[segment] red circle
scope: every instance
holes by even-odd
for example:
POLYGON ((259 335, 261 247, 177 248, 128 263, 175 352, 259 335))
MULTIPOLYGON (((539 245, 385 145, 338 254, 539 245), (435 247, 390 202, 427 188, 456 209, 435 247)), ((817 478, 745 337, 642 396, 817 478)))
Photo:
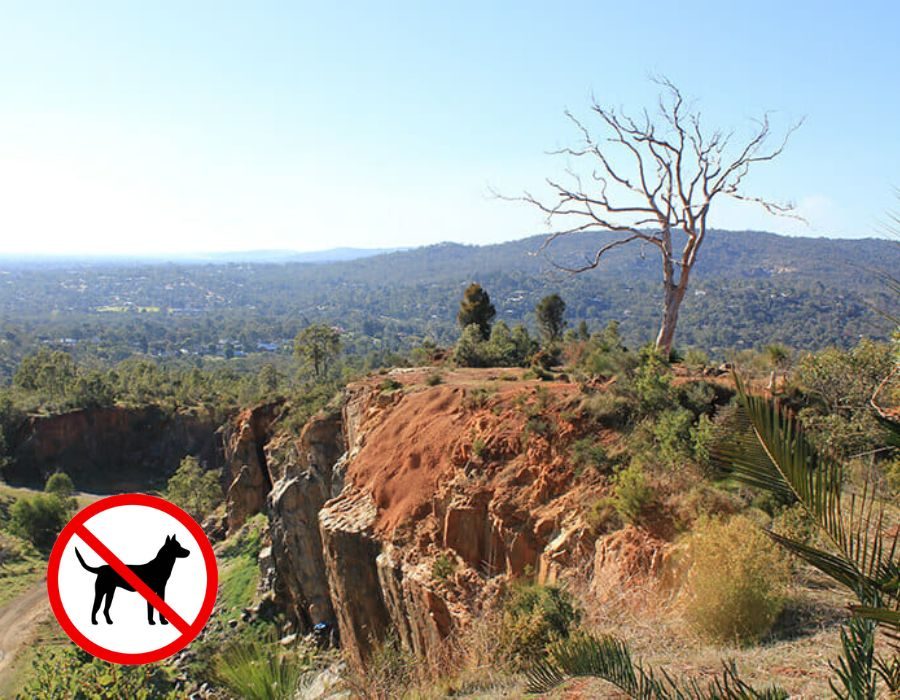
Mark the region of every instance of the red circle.
POLYGON ((143 664, 162 660, 182 649, 195 639, 210 617, 215 603, 218 583, 217 565, 213 549, 199 524, 183 510, 165 499, 145 494, 132 493, 106 497, 89 505, 77 513, 58 536, 49 558, 47 579, 48 593, 52 609, 58 621, 66 633, 79 647, 98 658, 109 662, 121 664, 143 664), (205 564, 207 581, 204 599, 199 612, 187 631, 173 641, 157 650, 137 653, 119 652, 102 647, 85 636, 70 619, 62 603, 59 591, 58 576, 62 553, 76 531, 88 520, 99 513, 112 508, 129 505, 145 506, 159 510, 178 520, 191 534, 199 546, 205 564))

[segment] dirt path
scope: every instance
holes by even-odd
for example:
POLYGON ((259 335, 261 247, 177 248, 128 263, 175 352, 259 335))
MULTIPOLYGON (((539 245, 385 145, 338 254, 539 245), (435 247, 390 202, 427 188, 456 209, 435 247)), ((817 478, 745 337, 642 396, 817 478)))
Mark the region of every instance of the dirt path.
POLYGON ((41 579, 25 592, 0 608, 0 688, 10 679, 13 670, 13 663, 16 653, 31 641, 39 624, 50 612, 45 580, 41 579))

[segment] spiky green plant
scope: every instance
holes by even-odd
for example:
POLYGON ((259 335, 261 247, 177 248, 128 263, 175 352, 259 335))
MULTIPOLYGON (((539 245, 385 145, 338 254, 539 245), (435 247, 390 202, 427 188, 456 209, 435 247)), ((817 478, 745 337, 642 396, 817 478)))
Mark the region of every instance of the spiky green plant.
POLYGON ((214 671, 215 680, 237 697, 249 700, 291 700, 295 697, 303 675, 310 669, 313 659, 309 650, 294 651, 286 649, 277 643, 272 634, 257 638, 251 638, 232 643, 215 662, 214 671))
POLYGON ((529 693, 545 693, 572 677, 595 677, 606 681, 636 700, 784 700, 789 694, 775 686, 759 691, 741 681, 733 663, 725 663, 720 675, 702 684, 692 680, 678 680, 663 670, 654 670, 634 661, 626 644, 612 637, 580 634, 550 645, 546 658, 531 665, 527 672, 529 693))
MULTIPOLYGON (((713 451, 713 461, 722 473, 754 488, 767 491, 788 502, 799 502, 824 535, 827 545, 821 548, 771 532, 767 533, 773 540, 853 592, 860 603, 852 608, 856 617, 842 633, 842 657, 833 668, 842 687, 832 686, 838 697, 855 698, 875 697, 876 673, 881 676, 891 691, 900 690, 896 683, 900 666, 896 655, 886 660, 873 653, 876 624, 881 626, 895 643, 900 640, 900 561, 898 554, 899 532, 890 537, 886 533, 886 506, 867 483, 858 493, 845 487, 843 465, 833 456, 817 452, 806 438, 797 420, 769 399, 749 394, 736 377, 740 405, 735 428, 721 439, 713 451)), ((895 439, 900 426, 886 419, 884 423, 895 439)))

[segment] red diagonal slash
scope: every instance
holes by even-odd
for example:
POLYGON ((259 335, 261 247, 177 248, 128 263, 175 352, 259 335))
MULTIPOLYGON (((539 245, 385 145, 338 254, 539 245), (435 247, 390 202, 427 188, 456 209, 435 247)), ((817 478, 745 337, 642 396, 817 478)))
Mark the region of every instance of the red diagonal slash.
POLYGON ((72 533, 79 537, 123 579, 161 614, 175 626, 182 635, 186 635, 192 627, 163 600, 141 579, 109 549, 82 524, 72 533))

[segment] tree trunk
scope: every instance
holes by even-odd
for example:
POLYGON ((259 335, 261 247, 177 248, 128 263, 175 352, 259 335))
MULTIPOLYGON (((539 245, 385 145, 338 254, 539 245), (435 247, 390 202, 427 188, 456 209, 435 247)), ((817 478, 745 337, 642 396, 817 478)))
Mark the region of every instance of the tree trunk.
POLYGON ((666 357, 671 353, 681 304, 683 300, 687 286, 687 271, 684 270, 678 284, 666 283, 665 288, 663 315, 659 331, 656 341, 656 349, 666 357))

